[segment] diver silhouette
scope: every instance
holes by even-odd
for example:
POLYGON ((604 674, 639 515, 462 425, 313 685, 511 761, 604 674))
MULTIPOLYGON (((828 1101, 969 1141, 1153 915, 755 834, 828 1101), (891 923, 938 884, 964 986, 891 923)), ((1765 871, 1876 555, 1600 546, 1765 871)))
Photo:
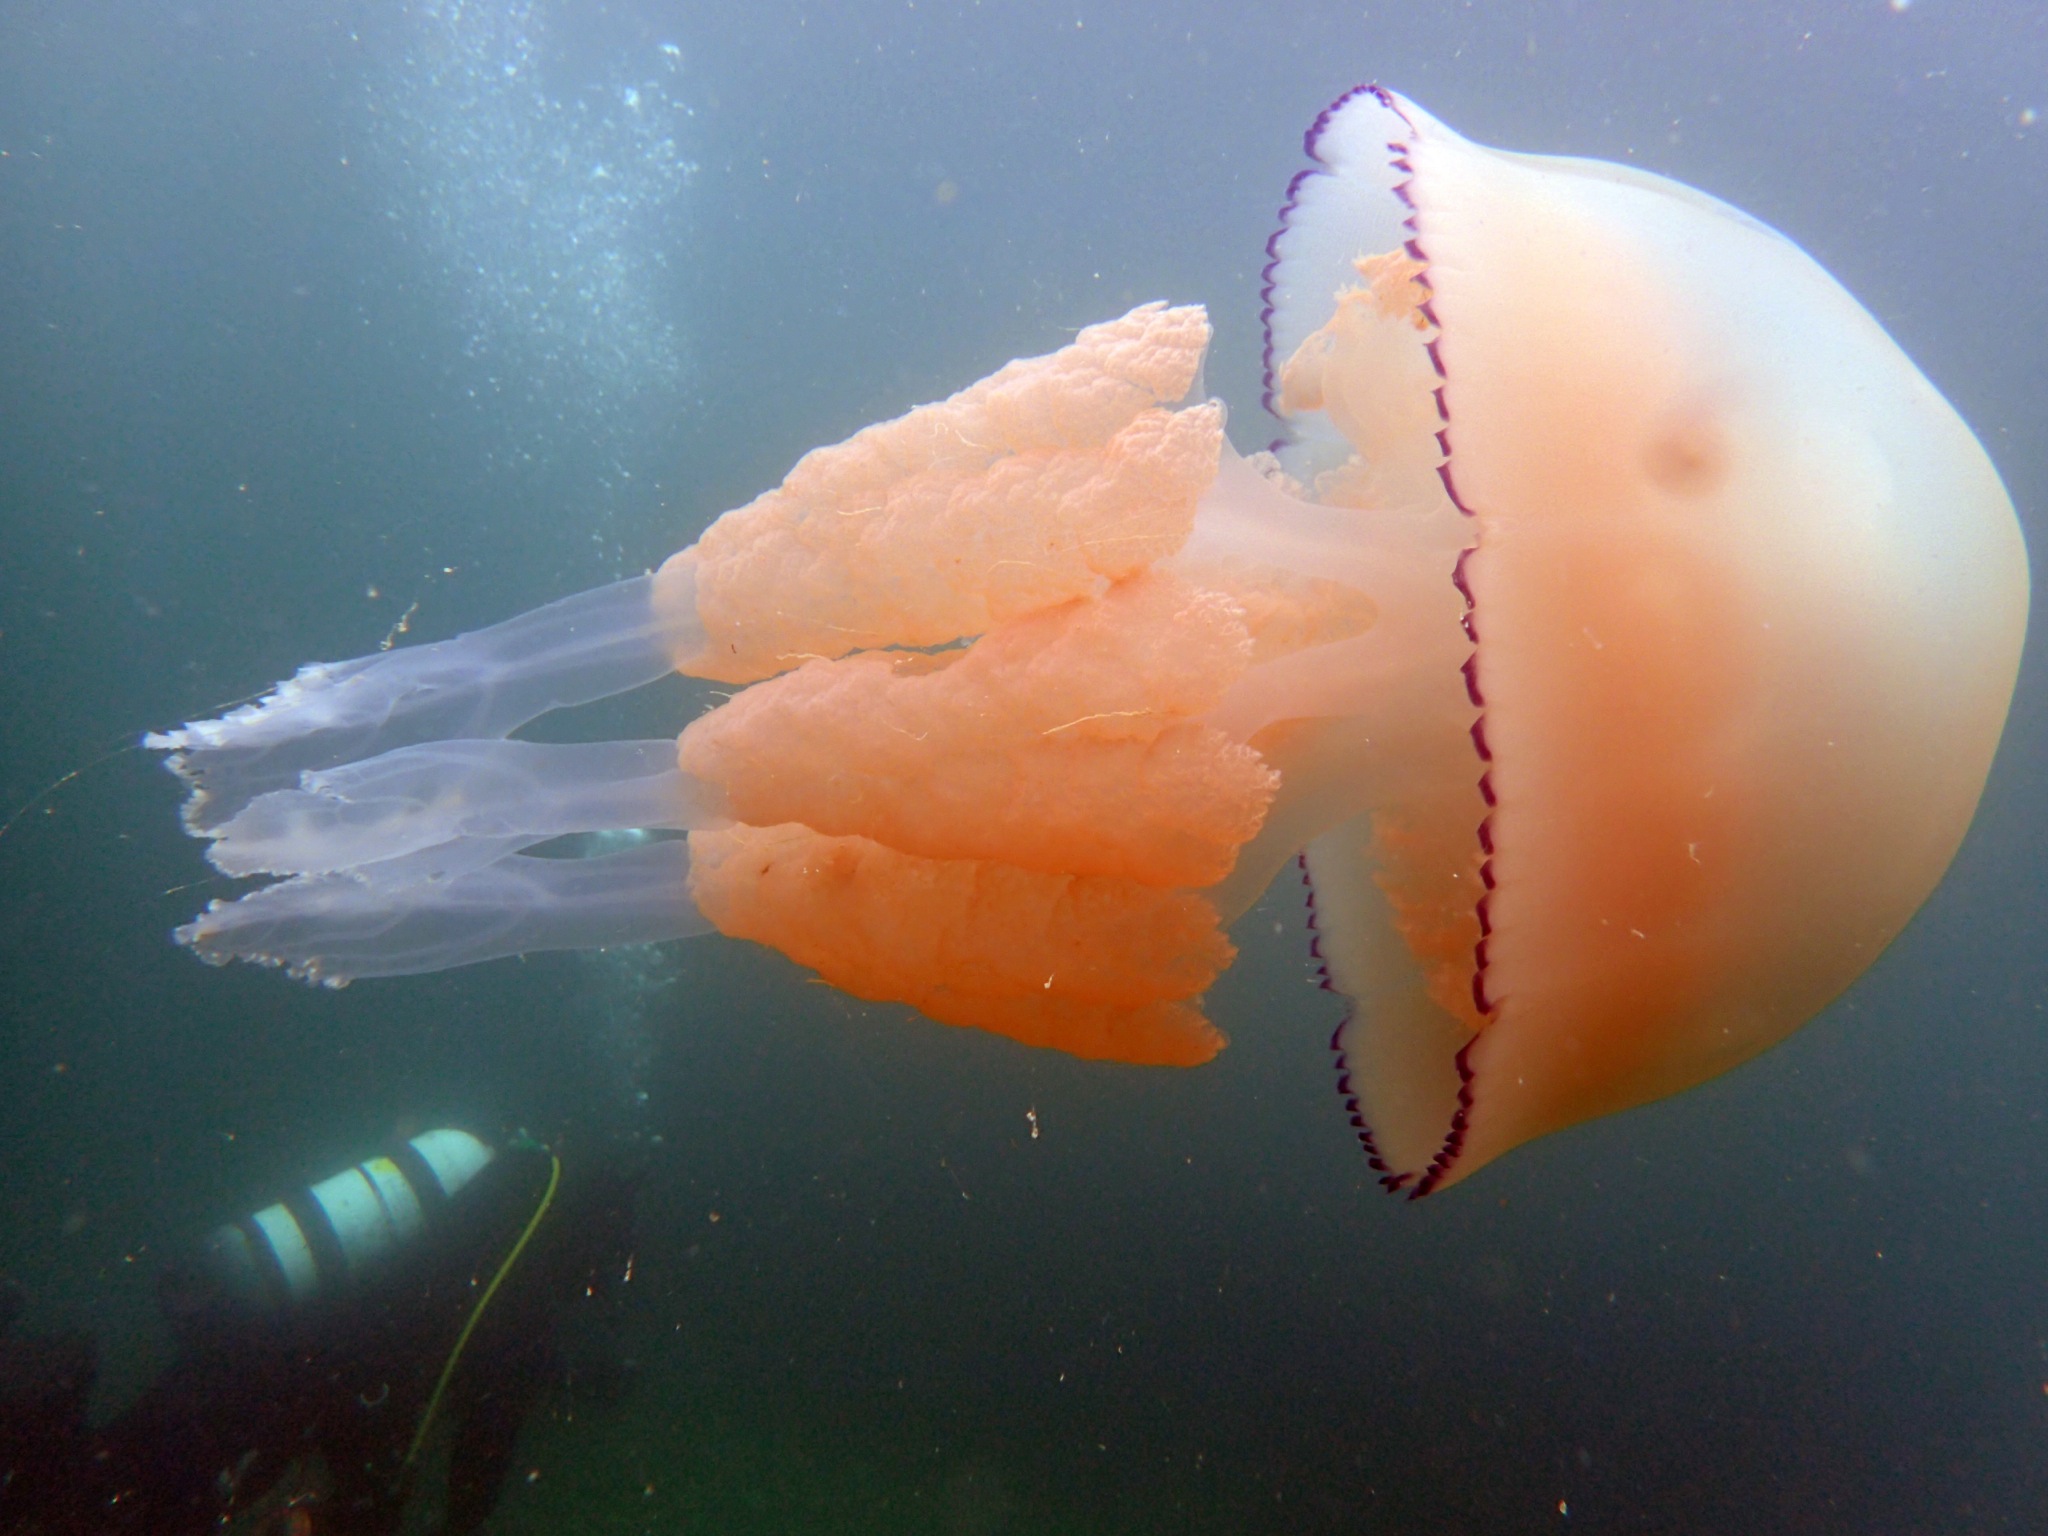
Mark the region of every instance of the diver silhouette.
POLYGON ((567 1375, 564 1329, 574 1316, 616 1304, 613 1286, 629 1266, 636 1174, 598 1159, 572 1167, 523 1137, 495 1152, 461 1131, 435 1131, 218 1231, 199 1255, 160 1274, 160 1299, 179 1345, 172 1362, 134 1404, 100 1427, 85 1415, 98 1353, 86 1337, 14 1338, 24 1293, 0 1281, 0 1533, 10 1536, 172 1535, 234 1529, 255 1536, 367 1536, 421 1528, 422 1511, 445 1533, 472 1532, 494 1509, 521 1425, 548 1387, 567 1375))

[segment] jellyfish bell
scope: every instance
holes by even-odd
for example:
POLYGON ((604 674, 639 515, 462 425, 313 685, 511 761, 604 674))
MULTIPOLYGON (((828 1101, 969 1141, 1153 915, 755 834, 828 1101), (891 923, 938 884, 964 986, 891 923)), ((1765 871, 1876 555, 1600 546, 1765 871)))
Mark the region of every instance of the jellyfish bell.
POLYGON ((1973 815, 2011 694, 2028 602, 2025 554, 2009 500, 1970 432, 1872 319, 1791 242, 1705 195, 1620 167, 1479 149, 1391 93, 1363 89, 1317 120, 1268 268, 1268 401, 1288 428, 1274 455, 1238 456, 1216 401, 1187 402, 1210 337, 1201 309, 1149 304, 940 401, 817 452, 654 572, 456 639, 303 671, 253 707, 148 739, 193 786, 185 820, 222 872, 277 878, 179 930, 204 959, 258 959, 326 982, 430 970, 522 951, 719 933, 769 944, 853 994, 1092 1058, 1192 1066, 1223 1046, 1201 998, 1234 955, 1226 927, 1298 856, 1327 983, 1351 1004, 1334 1041, 1351 1120, 1388 1187, 1427 1194, 1535 1135, 1685 1089, 1782 1039, 1874 960, 1938 881, 1973 815), (632 688, 672 670, 740 687, 671 742, 536 745, 511 734, 544 711, 632 688), (590 857, 545 857, 571 837, 634 829, 687 836, 580 842, 590 857))
MULTIPOLYGON (((1472 745, 1480 772, 1470 1007, 1360 1008, 1339 1034, 1350 1094, 1391 1176, 1448 1182, 1531 1136, 1690 1087, 1775 1043, 1837 994, 1886 947, 1942 876, 1968 825, 2000 736, 2029 608, 2026 554, 2008 497, 1970 430, 1869 315, 1793 243, 1726 205, 1661 178, 1603 163, 1505 154, 1472 146, 1407 101, 1369 89, 1344 99, 1318 123, 1271 271, 1276 398, 1285 413, 1291 389, 1328 400, 1283 459, 1340 482, 1363 435, 1342 416, 1410 421, 1412 398, 1385 404, 1384 336, 1354 341, 1358 256, 1396 250, 1415 266, 1426 368, 1407 366, 1431 391, 1441 482, 1471 528, 1457 577, 1470 600, 1472 745), (1353 210, 1367 203, 1381 222, 1360 250, 1353 210)), ((1308 844, 1309 876, 1347 910, 1321 930, 1332 980, 1354 998, 1382 987, 1390 943, 1354 893, 1370 881, 1397 925, 1404 889, 1389 875, 1382 818, 1364 818, 1308 844)))

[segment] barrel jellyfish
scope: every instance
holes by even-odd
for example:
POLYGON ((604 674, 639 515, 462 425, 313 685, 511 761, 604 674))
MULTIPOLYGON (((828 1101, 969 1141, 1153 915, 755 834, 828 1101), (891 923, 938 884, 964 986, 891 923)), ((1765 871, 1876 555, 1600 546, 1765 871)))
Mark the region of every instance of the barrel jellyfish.
POLYGON ((191 787, 183 818, 222 874, 274 878, 178 930, 205 960, 254 959, 320 982, 435 970, 529 950, 660 940, 710 930, 771 946, 850 994, 1086 1057, 1189 1067, 1223 1046, 1202 996, 1236 955, 1227 928, 1292 863, 1306 876, 1315 955, 1350 1011, 1332 1040, 1346 1112, 1381 1183, 1414 1196, 1450 1185, 1526 1139, 1691 1087, 1780 1041, 1871 964, 1939 881, 1975 811, 2012 692, 2030 599, 2025 549, 2008 495, 1966 425, 1863 308, 1788 239, 1712 197, 1628 167, 1475 147, 1401 97, 1370 87, 1345 95, 1311 129, 1265 274, 1268 402, 1286 429, 1272 451, 1240 457, 1216 401, 1189 400, 1211 334, 1203 309, 1152 303, 802 461, 655 571, 454 639, 301 670, 253 705, 146 740, 191 787), (673 670, 735 688, 673 740, 543 746, 513 734, 544 712, 635 688, 673 670), (599 856, 557 857, 565 833, 667 831, 599 856))

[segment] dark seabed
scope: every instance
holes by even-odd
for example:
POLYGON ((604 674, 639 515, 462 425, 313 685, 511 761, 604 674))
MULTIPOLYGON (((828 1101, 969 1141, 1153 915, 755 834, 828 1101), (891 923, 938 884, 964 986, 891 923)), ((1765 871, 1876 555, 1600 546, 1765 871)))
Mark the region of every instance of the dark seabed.
MULTIPOLYGON (((1299 889, 1284 879, 1236 930, 1245 956, 1210 999, 1232 1049, 1191 1073, 1089 1065, 844 998, 772 954, 711 937, 657 951, 553 956, 323 993, 256 969, 208 970, 166 940, 209 892, 170 777, 123 743, 265 686, 307 660, 455 633, 652 564, 824 444, 1155 296, 1209 304, 1218 332, 1207 382, 1256 446, 1261 249, 1311 118, 1346 86, 1377 77, 1482 143, 1621 159, 1695 182, 1788 231, 1867 304, 1984 438, 2037 542, 2048 530, 2048 12, 2037 0, 1337 5, 614 3, 18 0, 0 14, 0 794, 7 810, 88 763, 0 839, 0 1265, 31 1289, 30 1329, 91 1328, 108 1344, 99 1407, 114 1410, 162 1363, 150 1273, 188 1235, 430 1124, 643 1143, 652 1157, 628 1307, 630 1387, 535 1419, 493 1532, 2039 1532, 2048 1520, 2048 947, 2041 918, 2047 699, 2035 646, 1980 816, 1946 884, 1850 995, 1779 1050, 1683 1098, 1537 1142, 1441 1198, 1408 1205, 1374 1189, 1331 1089, 1332 999, 1310 984, 1299 889)), ((671 734, 697 705, 680 683, 603 709, 605 734, 671 734)))

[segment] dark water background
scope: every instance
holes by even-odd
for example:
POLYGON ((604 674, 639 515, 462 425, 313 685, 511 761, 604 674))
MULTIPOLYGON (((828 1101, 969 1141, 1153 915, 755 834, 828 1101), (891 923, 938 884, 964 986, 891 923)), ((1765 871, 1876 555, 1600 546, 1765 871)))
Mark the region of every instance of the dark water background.
MULTIPOLYGON (((133 752, 94 766, 0 839, 0 1260, 37 1293, 29 1326, 102 1332, 111 1409, 160 1363, 148 1273, 180 1238, 430 1123, 659 1138, 629 1310, 639 1374, 625 1400, 535 1426, 495 1531, 2039 1532, 2048 1526, 2048 1076, 2042 907, 2044 692, 2035 644, 1983 810, 1947 884, 1851 994, 1782 1049, 1679 1100, 1544 1140, 1422 1206, 1373 1190, 1336 1106, 1326 1045, 1333 1005, 1306 983, 1299 895, 1285 882, 1238 929, 1246 956, 1211 998, 1233 1048, 1192 1074, 1084 1065, 810 987, 780 958, 711 938, 657 953, 548 957, 322 994, 255 970, 207 971, 165 941, 208 892, 169 779, 133 752)), ((1256 444, 1256 270, 1304 125, 1345 86, 1379 77, 1481 142, 1624 159, 1704 186, 1789 231, 1868 304, 1986 440, 2038 545, 2047 534, 2048 12, 2037 0, 1747 4, 746 4, 14 0, 0 9, 0 802, 8 808, 143 729, 202 715, 312 659, 371 650, 415 601, 413 638, 446 635, 655 562, 799 455, 1153 296, 1208 303, 1218 330, 1208 381, 1256 444)), ((611 709, 606 729, 667 733, 690 704, 677 688, 611 709)))

